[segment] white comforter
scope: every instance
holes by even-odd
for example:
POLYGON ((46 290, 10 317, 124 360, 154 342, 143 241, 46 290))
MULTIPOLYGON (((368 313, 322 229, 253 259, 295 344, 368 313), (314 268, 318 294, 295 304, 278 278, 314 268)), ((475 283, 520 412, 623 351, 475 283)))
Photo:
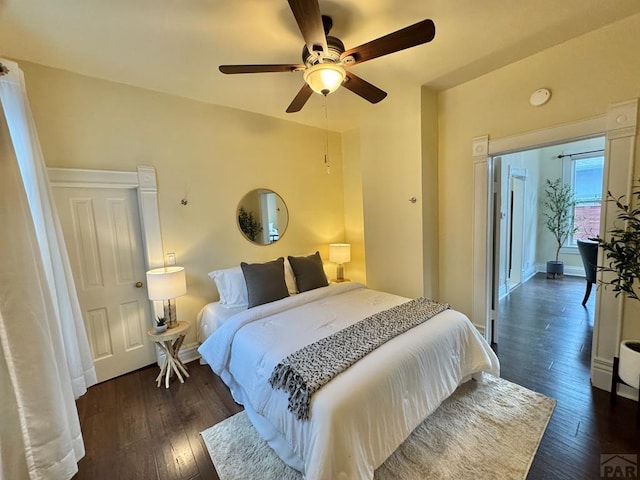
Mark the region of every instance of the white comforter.
POLYGON ((201 345, 199 351, 215 372, 227 383, 236 401, 244 405, 258 431, 287 463, 303 472, 307 480, 324 479, 372 479, 374 471, 444 399, 472 374, 483 371, 499 375, 498 359, 464 314, 449 309, 386 343, 339 375, 315 394, 311 404, 311 419, 300 422, 287 408, 286 392, 272 389, 268 381, 276 363, 300 348, 377 312, 405 302, 407 298, 368 289, 359 283, 344 283, 318 289, 244 311, 229 319, 201 345))

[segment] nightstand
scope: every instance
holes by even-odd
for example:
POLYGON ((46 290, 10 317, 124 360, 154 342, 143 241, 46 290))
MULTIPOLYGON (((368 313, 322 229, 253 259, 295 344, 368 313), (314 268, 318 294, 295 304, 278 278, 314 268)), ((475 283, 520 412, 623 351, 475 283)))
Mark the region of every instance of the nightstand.
POLYGON ((165 358, 160 371, 156 379, 157 386, 160 387, 164 375, 166 388, 169 388, 169 383, 172 373, 175 373, 181 383, 184 383, 183 375, 189 377, 186 367, 178 357, 179 350, 190 327, 190 323, 186 321, 179 321, 176 326, 161 333, 156 333, 155 328, 151 328, 148 332, 149 337, 156 343, 165 354, 165 358))

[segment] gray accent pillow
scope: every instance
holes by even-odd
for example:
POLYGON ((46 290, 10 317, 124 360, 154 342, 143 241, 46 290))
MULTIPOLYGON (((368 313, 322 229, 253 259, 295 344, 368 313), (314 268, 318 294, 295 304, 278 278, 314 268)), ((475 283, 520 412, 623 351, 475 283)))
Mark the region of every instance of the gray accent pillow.
POLYGON ((290 296, 285 282, 284 265, 284 258, 280 257, 276 260, 260 264, 248 264, 243 261, 240 265, 246 282, 248 297, 248 308, 272 302, 290 296))
POLYGON ((288 257, 289 262, 293 270, 295 276, 297 289, 300 293, 318 288, 328 286, 327 278, 323 268, 323 263, 318 250, 315 254, 304 257, 288 257))

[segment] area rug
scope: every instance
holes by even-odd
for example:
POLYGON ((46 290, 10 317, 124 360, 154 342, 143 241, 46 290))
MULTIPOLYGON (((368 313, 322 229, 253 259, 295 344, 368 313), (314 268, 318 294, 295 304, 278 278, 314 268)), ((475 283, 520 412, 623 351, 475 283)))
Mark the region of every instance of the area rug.
MULTIPOLYGON (((556 403, 553 399, 502 379, 484 374, 480 380, 465 383, 413 432, 409 438, 375 472, 375 480, 471 479, 485 479, 502 480, 525 479, 556 403)), ((241 412, 206 430, 201 434, 221 480, 302 480, 301 474, 285 465, 255 431, 245 413, 241 412)))

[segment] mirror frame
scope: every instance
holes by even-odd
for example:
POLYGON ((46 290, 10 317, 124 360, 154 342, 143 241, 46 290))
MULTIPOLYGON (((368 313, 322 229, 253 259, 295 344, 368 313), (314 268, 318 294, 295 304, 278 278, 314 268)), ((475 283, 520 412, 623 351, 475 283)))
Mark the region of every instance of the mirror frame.
POLYGON ((289 219, 288 207, 281 196, 276 192, 267 188, 257 188, 246 193, 240 200, 236 209, 236 224, 243 237, 253 244, 264 246, 273 244, 280 240, 287 230, 289 219), (270 232, 269 225, 275 219, 276 228, 275 232, 270 232))

